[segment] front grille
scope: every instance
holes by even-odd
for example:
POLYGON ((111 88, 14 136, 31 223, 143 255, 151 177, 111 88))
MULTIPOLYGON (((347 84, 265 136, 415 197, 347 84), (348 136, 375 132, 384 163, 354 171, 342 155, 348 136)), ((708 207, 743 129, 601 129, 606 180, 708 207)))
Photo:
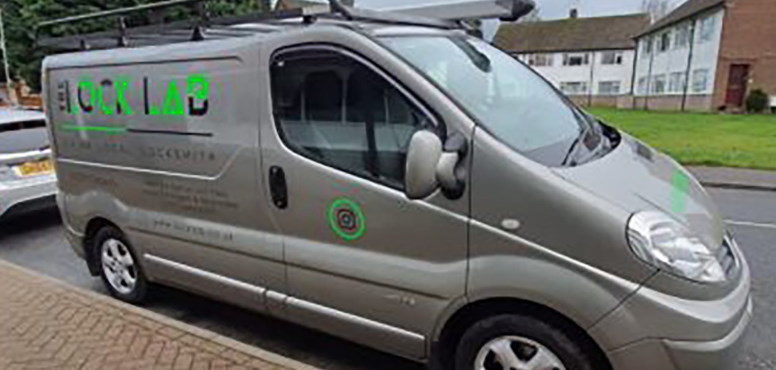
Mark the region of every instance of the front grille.
POLYGON ((733 278, 737 272, 739 265, 733 250, 732 244, 734 243, 731 237, 727 236, 723 240, 723 242, 717 253, 716 257, 722 268, 728 278, 733 278))

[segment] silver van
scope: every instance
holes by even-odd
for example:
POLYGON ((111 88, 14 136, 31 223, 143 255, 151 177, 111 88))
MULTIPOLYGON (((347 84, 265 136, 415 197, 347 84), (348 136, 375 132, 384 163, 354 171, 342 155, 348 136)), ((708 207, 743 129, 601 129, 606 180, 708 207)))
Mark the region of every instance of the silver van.
MULTIPOLYGON (((153 283, 173 286, 298 323, 442 369, 643 370, 732 370, 751 316, 750 272, 743 255, 704 188, 671 158, 585 113, 525 65, 447 21, 348 8, 332 0, 331 11, 316 13, 309 9, 256 18, 208 19, 208 26, 180 29, 180 23, 58 38, 48 43, 85 50, 51 56, 44 61, 46 105, 59 180, 59 201, 67 236, 76 252, 117 299, 140 303, 153 283)), ((125 13, 97 13, 102 18, 125 13)))

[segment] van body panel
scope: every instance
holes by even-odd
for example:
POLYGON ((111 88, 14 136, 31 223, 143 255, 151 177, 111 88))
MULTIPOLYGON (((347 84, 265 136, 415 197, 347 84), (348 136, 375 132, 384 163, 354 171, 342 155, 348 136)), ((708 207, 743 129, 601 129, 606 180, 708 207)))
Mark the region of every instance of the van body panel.
MULTIPOLYGON (((261 143, 265 182, 272 167, 283 168, 288 188, 288 209, 272 208, 272 214, 283 234, 288 268, 288 293, 291 297, 334 310, 411 333, 387 345, 385 336, 396 336, 396 331, 389 330, 383 335, 375 335, 381 326, 364 325, 362 320, 342 320, 342 316, 324 318, 329 312, 309 312, 311 305, 288 305, 289 319, 311 325, 364 344, 384 348, 388 345, 391 352, 410 358, 420 359, 426 356, 426 338, 433 332, 437 317, 449 304, 465 295, 467 260, 468 191, 460 200, 450 200, 440 193, 421 201, 409 201, 403 192, 342 171, 302 156, 286 146, 269 109, 263 117, 261 143), (351 241, 342 240, 332 230, 326 213, 335 200, 343 198, 360 205, 365 218, 366 228, 361 238, 351 241)), ((299 46, 313 50, 339 50, 363 63, 406 92, 435 115, 435 119, 450 133, 457 132, 464 134, 473 126, 440 92, 394 56, 365 36, 332 27, 312 28, 288 33, 267 41, 264 55, 299 46)), ((269 70, 271 60, 267 58, 262 69, 269 70)), ((267 80, 263 86, 271 91, 271 81, 267 80)))
POLYGON ((571 319, 582 328, 588 328, 621 303, 625 297, 638 289, 640 284, 623 279, 592 266, 586 265, 505 231, 478 222, 473 220, 471 232, 471 245, 488 246, 478 249, 483 255, 471 258, 469 283, 467 294, 468 299, 473 302, 495 298, 513 298, 538 304, 552 309, 571 319))
MULTIPOLYGON (((589 191, 604 195, 607 201, 632 213, 651 210, 658 210, 670 215, 693 231, 711 249, 712 253, 717 253, 723 242, 725 227, 718 209, 708 193, 693 176, 668 156, 649 147, 630 136, 624 134, 622 144, 606 156, 590 163, 574 168, 553 170, 570 181, 589 191)), ((653 288, 689 299, 706 300, 718 299, 727 295, 739 285, 738 277, 734 277, 721 284, 702 286, 688 280, 675 278, 662 274, 649 281, 653 288)))
MULTIPOLYGON (((562 179, 550 169, 524 158, 483 130, 477 129, 475 134, 472 185, 471 271, 469 275, 469 292, 496 286, 519 287, 524 271, 520 269, 503 267, 498 269, 487 264, 492 263, 502 264, 501 259, 514 258, 515 263, 523 264, 527 261, 565 268, 570 286, 559 285, 560 293, 545 295, 567 301, 559 307, 552 307, 562 312, 580 310, 586 313, 584 322, 594 321, 612 308, 656 271, 640 261, 630 251, 625 235, 628 212, 601 199, 597 196, 562 179), (583 305, 574 292, 585 295, 596 291, 610 297, 602 300, 586 300, 583 305), (598 286, 594 290, 574 290, 573 274, 585 277, 576 281, 598 286), (514 270, 515 278, 509 279, 488 275, 490 269, 504 274, 514 270), (519 227, 515 230, 505 229, 503 223, 507 220, 515 220, 519 227)), ((542 269, 530 269, 539 274, 536 281, 526 281, 527 289, 545 288, 551 280, 559 278, 555 269, 546 269, 547 275, 541 275, 542 269)), ((527 299, 532 297, 515 297, 527 299)))
MULTIPOLYGON (((270 219, 260 175, 258 70, 259 44, 253 41, 204 42, 191 46, 128 48, 119 59, 112 53, 100 52, 59 56, 46 59, 50 129, 55 142, 63 203, 68 211, 66 220, 74 231, 84 234, 87 223, 97 217, 107 219, 122 229, 133 244, 151 280, 158 280, 199 291, 208 290, 218 298, 234 302, 232 290, 208 289, 207 279, 217 276, 266 288, 284 291, 285 283, 282 243, 270 219), (142 260, 147 255, 187 266, 192 269, 172 269, 142 260), (192 274, 199 270, 214 274, 192 274)), ((239 298, 236 303, 243 304, 252 300, 239 298)))

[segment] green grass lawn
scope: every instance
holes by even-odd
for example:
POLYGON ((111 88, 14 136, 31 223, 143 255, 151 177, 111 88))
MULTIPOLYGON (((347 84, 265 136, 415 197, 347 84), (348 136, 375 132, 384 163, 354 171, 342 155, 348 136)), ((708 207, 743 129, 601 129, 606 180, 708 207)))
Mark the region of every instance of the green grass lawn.
POLYGON ((696 113, 654 112, 606 109, 588 109, 588 111, 608 123, 644 141, 675 158, 686 165, 699 165, 737 167, 776 170, 776 115, 727 115, 696 113))

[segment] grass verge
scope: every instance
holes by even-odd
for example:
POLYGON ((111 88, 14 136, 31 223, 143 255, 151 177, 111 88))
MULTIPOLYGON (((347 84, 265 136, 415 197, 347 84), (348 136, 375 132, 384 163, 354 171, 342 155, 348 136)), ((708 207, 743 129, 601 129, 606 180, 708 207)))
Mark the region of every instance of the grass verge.
POLYGON ((587 111, 608 123, 640 139, 675 158, 685 165, 702 165, 776 170, 776 115, 729 115, 701 113, 652 112, 594 108, 587 111))

